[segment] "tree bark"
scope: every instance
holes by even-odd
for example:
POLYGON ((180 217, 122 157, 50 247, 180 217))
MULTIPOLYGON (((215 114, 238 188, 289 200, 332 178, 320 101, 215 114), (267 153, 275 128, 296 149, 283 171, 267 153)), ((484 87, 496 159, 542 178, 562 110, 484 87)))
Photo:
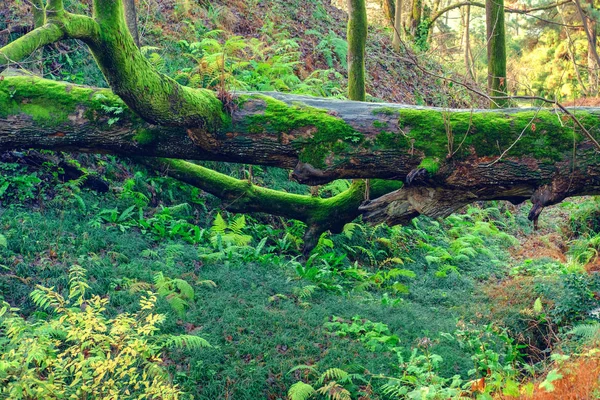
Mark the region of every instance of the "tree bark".
POLYGON ((393 46, 396 51, 400 51, 401 40, 402 24, 402 10, 403 0, 396 0, 395 4, 394 15, 393 24, 392 22, 393 30, 393 46))
MULTIPOLYGON (((598 93, 598 68, 600 65, 600 57, 597 51, 597 38, 596 25, 595 21, 587 15, 586 11, 583 8, 580 0, 575 0, 573 1, 577 8, 579 14, 581 18, 583 27, 588 41, 588 52, 587 56, 588 60, 588 75, 589 91, 595 95, 598 93)), ((593 10, 593 2, 591 2, 590 6, 593 10)))
MULTIPOLYGON (((84 87, 27 76, 4 76, 0 83, 0 151, 27 148, 38 148, 124 155, 238 162, 276 166, 294 170, 294 175, 301 183, 316 184, 342 178, 375 178, 407 181, 406 177, 415 171, 424 171, 394 199, 375 200, 366 210, 370 219, 396 223, 408 215, 424 214, 434 216, 442 216, 466 203, 478 200, 507 199, 517 202, 525 200, 544 188, 552 188, 543 205, 553 204, 568 196, 600 193, 600 158, 593 142, 572 127, 566 115, 557 114, 552 110, 447 110, 409 106, 333 100, 282 94, 241 94, 236 100, 238 105, 228 125, 215 131, 159 126, 144 121, 109 90, 84 87), (402 201, 404 205, 397 208, 397 201, 402 201)), ((576 115, 586 126, 599 126, 600 109, 584 109, 576 115)))
POLYGON ((409 30, 410 34, 413 39, 417 37, 418 32, 418 28, 421 23, 422 8, 422 0, 412 0, 411 11, 409 21, 409 30))
POLYGON ((348 0, 348 11, 349 17, 347 29, 348 55, 348 90, 349 98, 360 101, 366 100, 365 81, 366 74, 365 69, 364 53, 365 51, 368 25, 365 0, 348 0))
POLYGON ((464 53, 465 67, 467 71, 468 76, 474 81, 476 81, 475 73, 475 69, 471 62, 472 57, 471 57, 470 34, 470 5, 465 6, 464 23, 464 33, 463 37, 464 53))
MULTIPOLYGON (((504 11, 504 0, 486 0, 486 31, 487 45, 488 67, 488 91, 491 97, 505 97, 507 92, 506 71, 506 51, 505 34, 504 11)), ((491 108, 500 108, 508 106, 508 99, 492 99, 490 104, 491 108)))
POLYGON ((137 47, 140 47, 140 43, 138 26, 137 17, 137 12, 135 2, 135 0, 124 0, 124 4, 126 21, 129 31, 137 47))
MULTIPOLYGON (((44 45, 68 38, 82 40, 88 45, 112 90, 90 88, 27 76, 5 74, 0 79, 0 150, 31 148, 111 153, 136 157, 163 157, 269 165, 292 169, 297 180, 309 184, 318 184, 341 178, 382 178, 368 191, 362 181, 355 181, 350 189, 332 200, 320 199, 300 214, 315 235, 325 229, 337 229, 348 219, 364 213, 369 220, 396 223, 419 213, 440 217, 471 201, 501 199, 519 202, 531 197, 535 205, 533 219, 544 206, 558 202, 568 196, 600 193, 600 145, 587 130, 582 134, 578 128, 599 125, 600 110, 588 109, 577 111, 578 122, 574 125, 570 115, 553 110, 454 110, 324 99, 275 93, 245 93, 229 96, 226 108, 214 92, 186 87, 155 70, 138 49, 127 28, 122 0, 95 0, 92 17, 67 13, 60 0, 47 0, 46 23, 0 49, 0 68, 20 60, 44 45), (366 191, 376 199, 359 209, 366 191), (390 192, 400 184, 389 180, 406 182, 406 187, 390 192)), ((167 163, 182 179, 226 197, 232 193, 245 202, 247 210, 282 213, 303 205, 307 196, 279 198, 277 194, 242 186, 182 162, 156 161, 156 167, 167 163)), ((361 34, 347 40, 359 46, 352 59, 361 64, 364 47, 366 20, 352 18, 361 34)), ((364 90, 364 76, 354 75, 354 89, 364 90)), ((350 0, 358 6, 363 0, 350 0)))

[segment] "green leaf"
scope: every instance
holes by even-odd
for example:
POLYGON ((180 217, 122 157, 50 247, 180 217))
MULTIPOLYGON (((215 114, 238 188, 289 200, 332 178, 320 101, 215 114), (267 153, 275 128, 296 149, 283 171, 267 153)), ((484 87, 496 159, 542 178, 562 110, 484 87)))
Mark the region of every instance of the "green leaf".
POLYGON ((316 392, 312 386, 301 381, 299 381, 291 386, 288 392, 288 400, 306 400, 312 397, 316 392))
POLYGON ((551 392, 555 390, 555 386, 551 383, 562 378, 564 376, 557 371, 559 370, 553 369, 548 374, 543 382, 539 385, 540 387, 548 392, 551 392))
POLYGON ((536 314, 539 314, 543 311, 543 307, 542 302, 540 297, 539 297, 535 300, 534 304, 533 309, 536 314))

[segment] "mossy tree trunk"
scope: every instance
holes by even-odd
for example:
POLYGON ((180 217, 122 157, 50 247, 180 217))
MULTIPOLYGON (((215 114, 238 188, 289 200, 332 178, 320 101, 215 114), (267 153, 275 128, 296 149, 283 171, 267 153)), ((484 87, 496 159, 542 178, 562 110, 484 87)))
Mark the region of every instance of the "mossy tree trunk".
POLYGON ((410 35, 414 40, 417 36, 420 23, 421 25, 422 13, 423 4, 422 6, 422 0, 412 0, 411 11, 409 15, 409 20, 408 27, 410 35))
POLYGON ((468 76, 474 81, 476 81, 475 70, 474 66, 471 61, 472 57, 470 42, 470 25, 471 15, 470 10, 471 6, 467 5, 464 10, 464 31, 463 36, 464 56, 465 66, 468 76))
POLYGON ((486 0, 486 23, 488 79, 488 93, 493 98, 490 105, 493 108, 497 107, 500 108, 508 105, 508 99, 494 98, 506 96, 507 92, 506 71, 506 47, 505 32, 504 9, 504 0, 486 0))
POLYGON ((365 0, 348 0, 348 11, 349 17, 347 31, 348 53, 348 94, 350 99, 361 101, 365 101, 366 97, 365 84, 365 65, 364 56, 366 43, 368 24, 365 0))
MULTIPOLYGON (((344 195, 355 202, 347 206, 345 223, 368 209, 369 218, 397 223, 420 213, 441 217, 470 201, 507 199, 518 202, 528 199, 539 190, 551 191, 552 195, 545 196, 544 205, 553 204, 568 196, 600 193, 600 159, 597 144, 575 127, 566 115, 557 115, 554 110, 445 110, 397 105, 333 100, 273 93, 269 96, 258 94, 240 95, 236 100, 238 107, 227 123, 213 130, 151 124, 141 118, 109 90, 84 87, 26 76, 6 76, 0 82, 0 151, 31 148, 107 153, 123 155, 237 162, 275 166, 293 170, 297 180, 309 184, 318 184, 341 178, 366 178, 392 180, 385 190, 371 188, 371 198, 380 197, 417 169, 425 169, 424 175, 396 193, 395 206, 377 199, 361 211, 359 207, 364 198, 365 189, 357 186, 344 195), (116 109, 123 109, 117 116, 111 112, 116 109), (119 117, 116 122, 109 124, 109 119, 119 117)), ((600 110, 586 109, 575 113, 584 126, 600 127, 600 110)), ((273 196, 265 205, 264 212, 275 212, 278 199, 273 196)), ((591 132, 599 136, 597 127, 591 132)), ((339 220, 331 219, 331 223, 339 224, 339 220)), ((200 174, 196 182, 204 180, 200 174)))

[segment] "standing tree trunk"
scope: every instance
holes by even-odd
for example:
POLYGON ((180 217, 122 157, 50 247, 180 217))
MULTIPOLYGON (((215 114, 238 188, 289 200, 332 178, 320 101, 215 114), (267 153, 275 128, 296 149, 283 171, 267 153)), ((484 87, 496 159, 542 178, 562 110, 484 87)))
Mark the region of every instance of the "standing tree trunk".
POLYGON ((382 3, 383 11, 386 18, 392 27, 394 26, 395 16, 395 1, 393 0, 383 0, 382 3))
POLYGON ((137 46, 140 47, 140 42, 137 21, 137 13, 136 9, 135 0, 124 0, 125 16, 127 25, 130 32, 137 46))
POLYGON ((463 35, 464 52, 465 68, 466 66, 467 73, 474 82, 476 78, 475 76, 474 67, 471 62, 470 34, 470 5, 465 6, 464 23, 464 37, 463 35))
POLYGON ((416 38, 418 32, 417 31, 419 26, 421 22, 422 12, 422 0, 413 0, 411 10, 409 22, 409 32, 412 38, 416 38))
POLYGON ((400 50, 401 41, 402 19, 402 7, 403 3, 402 0, 396 0, 395 5, 394 15, 393 28, 394 33, 393 38, 393 46, 396 51, 400 50))
POLYGON ((567 26, 567 22, 564 16, 562 7, 559 7, 558 9, 564 28, 565 34, 568 40, 567 50, 573 66, 576 77, 578 82, 581 87, 582 92, 587 95, 592 96, 592 94, 588 90, 587 86, 584 82, 580 72, 578 63, 576 57, 576 53, 574 43, 569 30, 567 26))
MULTIPOLYGON (((487 43, 488 69, 488 91, 491 97, 499 97, 506 96, 506 51, 505 34, 504 11, 504 0, 486 0, 486 21, 487 43)), ((493 99, 490 104, 491 108, 502 108, 508 105, 508 99, 493 99)))
MULTIPOLYGON (((588 21, 589 36, 587 57, 588 63, 588 85, 590 93, 593 97, 598 95, 599 83, 598 84, 599 79, 598 64, 594 52, 597 47, 597 23, 594 19, 590 18, 588 21)), ((593 7, 593 3, 589 6, 593 7)))
POLYGON ((350 99, 358 101, 366 101, 365 80, 365 64, 364 57, 368 25, 365 0, 348 0, 348 8, 349 18, 347 30, 348 52, 348 95, 350 99))
MULTIPOLYGON (((576 6, 580 15, 582 23, 588 42, 588 71, 589 93, 596 96, 598 92, 598 68, 600 65, 600 58, 597 51, 597 36, 596 38, 597 30, 595 21, 586 14, 582 7, 580 0, 573 0, 576 6)), ((590 6, 593 10, 593 2, 591 2, 590 6)))

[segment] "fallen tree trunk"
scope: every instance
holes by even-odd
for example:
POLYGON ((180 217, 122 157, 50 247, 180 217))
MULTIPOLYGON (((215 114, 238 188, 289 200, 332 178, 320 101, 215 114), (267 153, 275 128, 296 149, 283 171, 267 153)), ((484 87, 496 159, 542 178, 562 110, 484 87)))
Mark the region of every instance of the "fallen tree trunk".
MULTIPOLYGON (((554 204, 569 196, 600 194, 600 156, 594 142, 574 128, 570 117, 555 110, 448 110, 433 108, 332 100, 275 93, 265 94, 247 93, 234 96, 235 109, 224 124, 215 130, 152 125, 144 121, 109 90, 92 88, 45 80, 34 76, 4 76, 0 82, 0 150, 39 148, 125 155, 237 162, 275 166, 294 170, 294 175, 300 182, 314 184, 341 178, 374 178, 410 181, 410 185, 363 206, 360 211, 370 220, 399 223, 418 214, 444 216, 472 201, 502 199, 521 202, 537 194, 540 206, 554 204)), ((584 126, 599 126, 600 109, 571 109, 584 126)))

